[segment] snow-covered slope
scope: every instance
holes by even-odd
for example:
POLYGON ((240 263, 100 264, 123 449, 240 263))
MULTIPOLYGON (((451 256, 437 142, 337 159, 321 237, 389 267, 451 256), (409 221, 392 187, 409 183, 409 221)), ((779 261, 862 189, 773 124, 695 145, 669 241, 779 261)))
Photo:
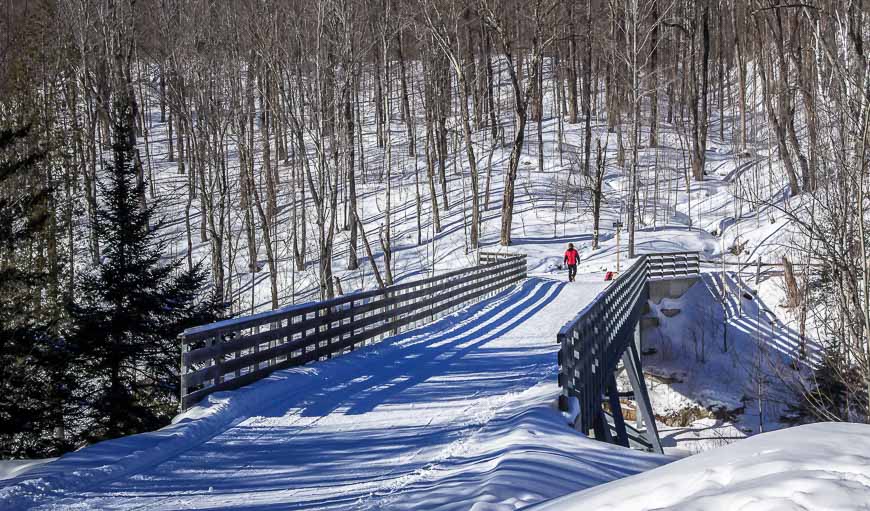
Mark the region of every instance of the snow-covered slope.
POLYGON ((818 364, 818 346, 811 340, 803 339, 786 325, 781 324, 762 298, 749 292, 732 274, 706 273, 680 298, 651 301, 648 326, 644 330, 644 348, 648 353, 642 358, 655 414, 671 425, 660 429, 664 447, 694 452, 724 445, 753 433, 781 428, 797 398, 795 390, 800 382, 811 377, 808 368, 818 364), (792 362, 800 360, 802 342, 807 350, 802 366, 792 362))
POLYGON ((817 511, 835 510, 841 511, 870 509, 870 426, 861 424, 819 423, 758 435, 723 448, 705 452, 651 471, 560 498, 533 508, 537 511, 577 511, 582 510, 613 511, 673 510, 690 511, 810 510, 817 511))
POLYGON ((533 277, 513 289, 425 327, 326 362, 280 372, 238 391, 214 394, 207 402, 179 417, 175 425, 156 432, 100 443, 8 480, 0 492, 0 508, 9 509, 367 509, 512 509, 656 467, 670 459, 595 442, 574 431, 553 404, 557 394, 555 333, 564 321, 596 295, 603 284, 596 275, 571 283, 545 277, 533 277))

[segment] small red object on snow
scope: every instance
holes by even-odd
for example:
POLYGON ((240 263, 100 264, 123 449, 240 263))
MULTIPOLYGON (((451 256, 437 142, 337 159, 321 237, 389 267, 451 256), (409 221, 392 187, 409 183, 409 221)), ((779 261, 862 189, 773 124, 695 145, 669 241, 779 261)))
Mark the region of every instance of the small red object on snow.
POLYGON ((613 280, 613 272, 611 271, 607 271, 604 279, 605 281, 609 281, 613 280))

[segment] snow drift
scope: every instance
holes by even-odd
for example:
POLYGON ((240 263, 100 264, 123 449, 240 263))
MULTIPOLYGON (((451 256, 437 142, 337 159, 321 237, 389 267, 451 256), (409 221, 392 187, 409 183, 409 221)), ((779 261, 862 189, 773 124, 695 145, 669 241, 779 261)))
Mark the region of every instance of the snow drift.
POLYGON ((614 511, 673 510, 691 511, 742 510, 870 510, 870 426, 850 423, 818 423, 758 435, 722 448, 704 452, 647 472, 562 497, 535 507, 535 511, 603 510, 614 511))

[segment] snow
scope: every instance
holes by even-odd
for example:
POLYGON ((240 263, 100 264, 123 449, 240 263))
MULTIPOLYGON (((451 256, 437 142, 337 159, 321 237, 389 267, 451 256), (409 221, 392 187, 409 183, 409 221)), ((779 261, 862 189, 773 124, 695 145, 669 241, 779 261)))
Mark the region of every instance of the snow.
POLYGON ((265 509, 291 507, 301 509, 471 509, 511 509, 653 468, 671 459, 592 441, 572 429, 556 407, 556 332, 563 322, 594 297, 604 285, 598 274, 582 275, 570 285, 562 279, 536 276, 495 297, 432 324, 329 361, 279 372, 239 391, 217 393, 176 419, 176 423, 160 431, 99 443, 8 480, 0 492, 0 507, 11 509, 265 509))
MULTIPOLYGON (((600 247, 591 249, 591 218, 581 200, 560 208, 557 191, 566 184, 565 170, 550 152, 543 170, 520 171, 511 252, 526 253, 533 278, 514 290, 428 326, 334 360, 279 372, 242 390, 215 394, 159 431, 101 443, 43 465, 26 467, 0 483, 0 509, 233 509, 474 509, 479 511, 515 509, 651 469, 672 460, 596 442, 566 426, 571 420, 553 408, 556 395, 555 332, 602 289, 602 271, 615 269, 617 250, 622 250, 622 268, 628 268, 625 234, 619 246, 609 225, 620 216, 625 186, 622 168, 608 170, 600 247), (567 286, 560 256, 569 241, 581 252, 578 282, 567 286)), ((681 315, 662 320, 661 337, 647 336, 650 346, 671 339, 676 358, 644 357, 645 369, 656 375, 683 380, 666 384, 647 377, 655 414, 666 415, 690 407, 720 408, 728 417, 704 417, 678 427, 659 425, 667 452, 681 456, 722 446, 759 431, 779 427, 786 389, 770 384, 759 415, 750 381, 743 380, 755 360, 777 362, 763 365, 762 380, 769 383, 794 351, 794 334, 775 311, 781 292, 766 274, 753 301, 742 299, 746 274, 729 273, 731 288, 722 307, 715 272, 682 299, 663 302, 652 309, 681 308, 681 315), (700 326, 710 342, 705 363, 692 360, 688 335, 700 326), (713 339, 727 309, 730 352, 720 354, 713 339)), ((757 165, 718 151, 718 166, 704 183, 692 183, 689 197, 682 191, 668 211, 658 211, 637 233, 637 252, 697 251, 713 262, 738 241, 747 245, 741 261, 776 253, 788 231, 785 222, 770 222, 771 212, 739 211, 729 188, 757 165)), ((414 245, 413 178, 405 175, 397 191, 395 272, 399 281, 474 264, 475 255, 464 252, 462 207, 442 212, 443 233, 432 237, 428 201, 424 201, 423 246, 414 245)), ((497 251, 501 171, 510 150, 501 146, 493 157, 493 204, 483 213, 482 240, 485 250, 497 251)), ((267 273, 247 274, 241 257, 236 262, 236 299, 259 305, 269 302, 267 273)), ((335 267, 346 292, 373 288, 367 260, 354 272, 341 270, 347 233, 338 233, 335 267)), ((281 304, 311 297, 317 277, 308 270, 291 279, 280 269, 281 304)), ((382 183, 359 184, 360 206, 371 237, 377 233, 382 183)), ((451 200, 457 205, 466 175, 452 171, 448 174, 451 200)), ((177 186, 171 164, 160 164, 158 188, 177 186)), ((566 142, 576 144, 580 129, 567 125, 566 142)), ((279 267, 290 266, 289 255, 281 244, 279 267)), ((545 140, 555 139, 555 125, 545 122, 545 140)), ((199 259, 208 253, 205 244, 194 247, 199 259)), ((653 153, 645 149, 640 156, 647 166, 653 153)))
POLYGON ((727 290, 723 290, 723 274, 706 272, 681 298, 651 302, 648 317, 654 318, 658 325, 649 325, 644 330, 644 350, 655 351, 642 357, 654 413, 661 418, 669 417, 678 421, 681 416, 689 418, 690 423, 660 426, 663 443, 670 453, 695 452, 723 445, 751 434, 783 427, 782 417, 787 414, 789 405, 799 400, 796 390, 803 379, 809 377, 808 369, 817 362, 818 347, 811 341, 807 342, 807 357, 801 362, 799 336, 777 320, 760 297, 752 295, 733 274, 725 273, 724 280, 727 290), (698 410, 708 415, 691 421, 691 410, 698 410))
POLYGON ((16 460, 0 460, 0 480, 7 479, 30 470, 40 465, 56 460, 58 458, 46 458, 44 459, 16 460))
POLYGON ((531 509, 538 511, 568 511, 593 509, 603 511, 642 511, 646 510, 717 511, 806 510, 823 511, 867 510, 870 505, 870 425, 835 423, 819 423, 758 435, 720 449, 705 452, 647 472, 559 498, 531 509))

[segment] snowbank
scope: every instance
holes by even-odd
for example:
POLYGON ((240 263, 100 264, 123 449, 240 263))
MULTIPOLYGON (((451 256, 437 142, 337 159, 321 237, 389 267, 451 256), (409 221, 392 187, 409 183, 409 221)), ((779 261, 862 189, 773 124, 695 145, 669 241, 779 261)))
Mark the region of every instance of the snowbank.
POLYGON ((131 474, 162 462, 205 441, 224 430, 236 421, 267 403, 280 398, 286 391, 284 386, 271 383, 291 379, 300 373, 309 373, 317 370, 311 367, 301 367, 278 372, 265 379, 237 391, 217 393, 174 419, 173 424, 156 431, 105 441, 65 455, 58 459, 20 466, 6 478, 0 478, 0 510, 31 508, 44 500, 60 496, 68 492, 131 474))
POLYGON ((8 479, 20 474, 24 473, 40 465, 56 460, 58 458, 46 458, 44 459, 14 460, 4 460, 0 461, 0 480, 8 479))
POLYGON ((334 359, 284 371, 237 391, 218 393, 178 418, 175 424, 158 431, 100 443, 0 483, 0 509, 82 510, 271 509, 418 509, 450 511, 515 509, 657 467, 672 460, 591 440, 571 428, 567 419, 556 407, 556 332, 562 320, 600 292, 600 280, 586 281, 582 277, 574 284, 538 277, 428 325, 334 359))
POLYGON ((618 511, 667 510, 671 509, 712 511, 721 510, 866 510, 870 504, 870 426, 859 424, 819 423, 758 435, 720 449, 705 452, 644 473, 556 499, 532 508, 538 511, 598 510, 618 511))

